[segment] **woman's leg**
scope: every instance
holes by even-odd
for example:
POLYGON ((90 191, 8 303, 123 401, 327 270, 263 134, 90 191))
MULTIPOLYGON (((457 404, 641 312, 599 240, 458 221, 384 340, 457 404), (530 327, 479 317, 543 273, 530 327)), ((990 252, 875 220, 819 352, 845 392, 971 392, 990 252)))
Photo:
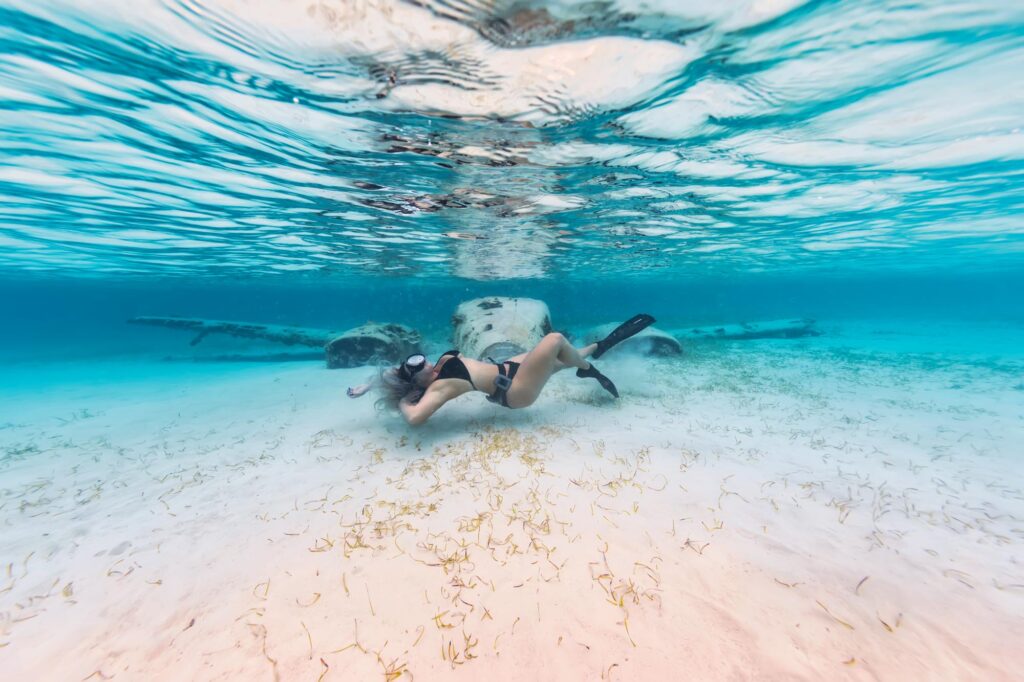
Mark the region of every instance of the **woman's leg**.
POLYGON ((581 369, 589 369, 590 363, 585 359, 597 348, 595 343, 579 349, 574 348, 562 334, 553 333, 545 336, 536 347, 527 353, 511 360, 520 362, 520 366, 507 395, 509 405, 514 408, 525 407, 531 404, 536 400, 547 381, 557 371, 570 367, 581 369))
MULTIPOLYGON (((597 348, 597 343, 593 343, 581 348, 570 347, 578 353, 581 358, 588 358, 597 348)), ((521 364, 530 353, 523 353, 507 359, 510 362, 516 362, 521 364)), ((570 367, 578 367, 578 365, 572 364, 566 364, 559 361, 553 371, 557 372, 570 367)))

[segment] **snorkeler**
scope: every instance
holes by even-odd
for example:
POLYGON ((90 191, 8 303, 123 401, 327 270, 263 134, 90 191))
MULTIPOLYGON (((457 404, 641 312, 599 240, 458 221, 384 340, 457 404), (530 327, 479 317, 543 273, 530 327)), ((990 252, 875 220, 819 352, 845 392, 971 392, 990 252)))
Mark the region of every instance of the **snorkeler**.
MULTIPOLYGON (((612 347, 636 334, 655 322, 651 315, 639 314, 618 327, 602 340, 577 350, 561 333, 548 333, 533 349, 503 362, 484 362, 461 357, 459 350, 450 350, 441 355, 436 363, 430 363, 423 354, 410 355, 398 368, 390 368, 381 372, 379 385, 384 395, 381 400, 387 405, 398 408, 410 425, 422 424, 445 403, 469 391, 484 391, 489 401, 514 409, 527 407, 535 402, 547 382, 554 373, 569 367, 577 367, 577 377, 596 379, 604 389, 617 398, 619 394, 613 382, 596 369, 586 358, 599 358, 612 347)), ((366 393, 373 384, 348 389, 349 397, 356 398, 366 393)))

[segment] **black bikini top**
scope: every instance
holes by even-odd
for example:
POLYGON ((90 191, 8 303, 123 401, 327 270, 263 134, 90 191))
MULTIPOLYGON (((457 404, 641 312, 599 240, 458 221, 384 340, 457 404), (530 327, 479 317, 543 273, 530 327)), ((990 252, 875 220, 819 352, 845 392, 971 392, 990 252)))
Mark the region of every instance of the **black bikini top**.
POLYGON ((459 358, 460 352, 457 350, 449 350, 440 356, 438 363, 447 358, 437 375, 437 379, 461 379, 467 381, 476 389, 469 372, 462 360, 459 358))

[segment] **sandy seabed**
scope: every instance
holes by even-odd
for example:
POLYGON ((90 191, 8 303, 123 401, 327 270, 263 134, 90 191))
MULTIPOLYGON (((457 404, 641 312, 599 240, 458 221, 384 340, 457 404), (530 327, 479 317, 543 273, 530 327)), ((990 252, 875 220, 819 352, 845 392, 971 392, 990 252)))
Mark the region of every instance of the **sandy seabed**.
POLYGON ((602 366, 624 394, 617 404, 568 373, 555 377, 539 402, 527 411, 500 410, 477 396, 463 397, 416 430, 342 393, 367 370, 326 371, 316 364, 208 365, 151 362, 22 366, 7 375, 0 426, 0 667, 7 680, 720 680, 757 679, 1012 680, 1024 663, 1024 556, 1024 400, 1018 366, 840 353, 811 341, 734 344, 669 362, 610 357, 602 366))

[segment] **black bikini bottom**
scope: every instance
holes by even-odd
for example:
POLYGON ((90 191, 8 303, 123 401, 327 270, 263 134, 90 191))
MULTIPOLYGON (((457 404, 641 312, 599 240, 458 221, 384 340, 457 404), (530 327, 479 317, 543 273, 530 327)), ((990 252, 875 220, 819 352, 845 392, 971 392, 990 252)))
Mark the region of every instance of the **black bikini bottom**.
POLYGON ((500 404, 505 407, 509 407, 507 400, 507 393, 520 366, 518 362, 508 361, 504 363, 494 363, 498 368, 498 375, 495 380, 496 390, 492 395, 486 396, 489 401, 500 404))

